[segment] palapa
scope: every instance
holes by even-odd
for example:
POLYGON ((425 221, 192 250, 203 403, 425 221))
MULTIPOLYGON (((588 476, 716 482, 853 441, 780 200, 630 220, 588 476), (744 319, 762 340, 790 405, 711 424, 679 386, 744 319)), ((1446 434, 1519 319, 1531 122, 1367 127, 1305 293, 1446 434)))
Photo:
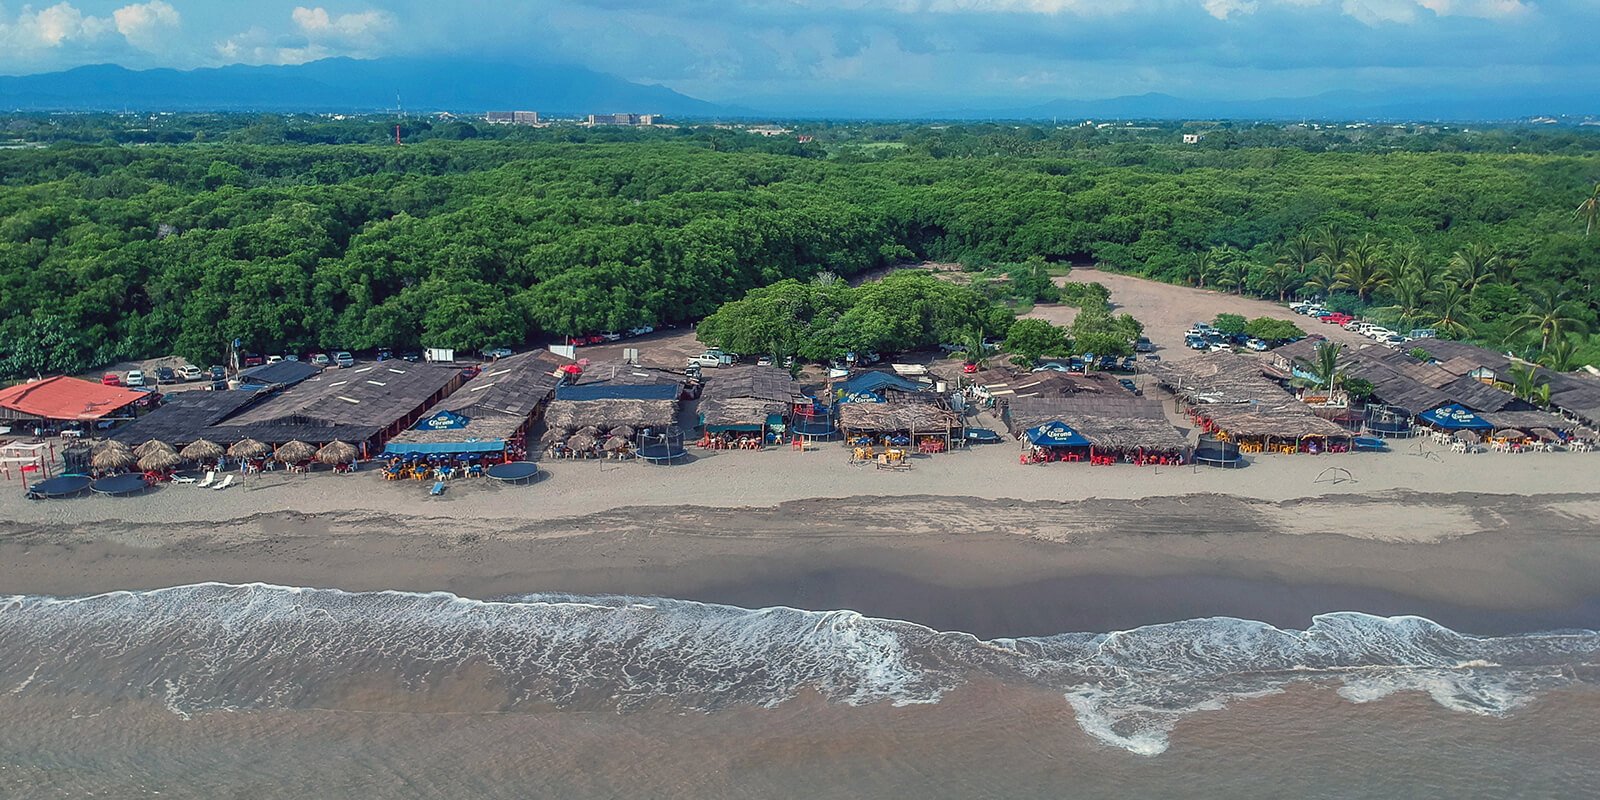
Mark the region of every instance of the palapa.
POLYGON ((676 400, 664 399, 637 400, 633 399, 606 399, 574 401, 556 399, 550 403, 545 418, 546 424, 553 428, 573 430, 586 426, 607 427, 626 425, 636 428, 663 428, 672 424, 676 418, 678 405, 676 400))
POLYGON ((904 431, 922 433, 946 432, 961 427, 960 419, 954 412, 933 403, 921 402, 904 402, 900 403, 844 403, 839 406, 840 427, 847 431, 883 433, 904 431))
POLYGON ((228 449, 228 455, 237 458, 256 458, 270 454, 274 450, 271 446, 249 438, 238 441, 228 449))
POLYGON ((1158 453, 1175 453, 1183 451, 1189 446, 1186 436, 1169 422, 1160 403, 1142 398, 1108 398, 1089 395, 1054 397, 1018 397, 1009 401, 1006 417, 1013 433, 1018 433, 1058 420, 1073 428, 1093 445, 1103 450, 1133 452, 1141 449, 1158 453))
POLYGON ((358 454, 357 449, 351 444, 341 441, 334 441, 325 445, 316 452, 316 458, 319 462, 330 465, 335 465, 353 462, 358 454))
POLYGON ((555 427, 548 427, 540 438, 541 443, 548 445, 560 443, 566 439, 566 435, 563 430, 555 427))
POLYGON ((153 452, 159 451, 176 452, 172 446, 159 440, 151 439, 133 448, 134 455, 141 458, 153 452))
POLYGON ((571 449, 579 451, 587 451, 592 449, 598 441, 592 435, 581 432, 577 432, 567 439, 567 444, 571 449))
POLYGON ((102 449, 91 456, 90 462, 93 467, 100 470, 109 470, 122 469, 134 465, 137 459, 130 449, 109 447, 102 449))
POLYGON ((148 453, 140 457, 137 462, 139 469, 148 472, 158 472, 167 470, 175 467, 182 463, 182 458, 176 453, 168 449, 152 448, 148 453))
POLYGON ((115 450, 125 452, 133 456, 132 449, 126 443, 119 440, 106 439, 98 441, 91 446, 91 454, 97 454, 109 450, 115 450))
POLYGON ((217 459, 226 452, 221 446, 211 441, 202 439, 191 443, 184 447, 178 454, 183 458, 195 461, 209 461, 217 459))
POLYGON ((611 428, 610 432, 613 437, 621 437, 627 439, 631 439, 637 435, 637 431, 632 427, 626 424, 622 424, 611 428))
POLYGON ((310 460, 316 455, 317 449, 310 444, 296 440, 284 444, 278 447, 274 455, 277 461, 287 464, 299 464, 310 460))
POLYGON ((627 448, 630 442, 625 438, 614 435, 604 443, 603 449, 607 451, 615 451, 627 448))

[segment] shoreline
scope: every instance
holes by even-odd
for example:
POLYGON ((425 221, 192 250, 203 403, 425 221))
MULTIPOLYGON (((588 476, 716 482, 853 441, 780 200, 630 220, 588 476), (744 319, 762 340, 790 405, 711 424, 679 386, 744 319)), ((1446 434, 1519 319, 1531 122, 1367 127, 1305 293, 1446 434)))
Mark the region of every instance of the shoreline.
POLYGON ((1472 634, 1579 626, 1600 615, 1600 530, 1589 520, 1600 513, 1600 494, 1558 494, 1538 496, 1397 493, 1270 501, 1211 494, 1121 500, 1025 501, 933 496, 863 497, 791 501, 768 507, 653 506, 599 511, 586 516, 520 520, 362 511, 249 513, 225 521, 0 522, 0 587, 10 594, 75 596, 215 581, 378 591, 444 591, 480 600, 549 593, 655 596, 754 607, 784 605, 821 610, 840 608, 988 637, 1110 630, 1198 616, 1238 616, 1303 629, 1312 614, 1343 610, 1389 615, 1416 614, 1472 634), (1421 527, 1451 519, 1450 536, 1392 537, 1385 528, 1421 527))

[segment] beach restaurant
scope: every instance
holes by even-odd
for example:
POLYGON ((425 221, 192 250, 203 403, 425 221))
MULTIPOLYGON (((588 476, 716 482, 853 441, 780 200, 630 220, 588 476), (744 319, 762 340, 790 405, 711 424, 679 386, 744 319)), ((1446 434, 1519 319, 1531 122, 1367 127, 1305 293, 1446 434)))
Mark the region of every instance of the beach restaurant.
POLYGON ((454 457, 493 456, 517 461, 526 455, 526 437, 529 427, 550 401, 569 361, 547 351, 535 350, 506 357, 485 366, 483 370, 433 407, 409 428, 389 439, 382 455, 396 457, 454 457))
POLYGON ((839 423, 847 445, 860 447, 878 444, 895 448, 915 446, 919 452, 928 454, 948 451, 953 434, 963 428, 960 416, 944 404, 941 397, 931 392, 903 393, 896 392, 887 396, 883 402, 861 401, 842 402, 838 405, 839 423))
POLYGON ((762 449, 769 441, 781 443, 788 429, 790 413, 810 401, 786 370, 768 366, 744 366, 721 369, 706 383, 699 404, 700 424, 705 432, 698 445, 710 449, 762 449))
POLYGON ((39 431, 62 430, 76 431, 81 428, 107 424, 117 420, 133 418, 136 408, 153 403, 157 394, 104 385, 67 376, 58 376, 15 385, 0 390, 0 428, 39 431))
POLYGON ((1137 397, 1106 397, 1087 392, 1075 395, 1050 397, 1018 396, 1008 401, 1001 417, 1013 434, 1027 440, 1026 431, 1058 421, 1087 440, 1088 447, 1074 457, 1059 460, 1083 460, 1095 464, 1133 463, 1141 465, 1182 463, 1190 451, 1186 436, 1168 421, 1161 403, 1137 397))
POLYGON ((1352 448, 1354 436, 1349 429, 1321 417, 1305 404, 1285 390, 1279 381, 1283 374, 1256 357, 1223 351, 1182 361, 1164 362, 1151 367, 1152 374, 1179 399, 1182 408, 1202 431, 1220 441, 1236 444, 1241 452, 1318 453, 1345 452, 1352 448))

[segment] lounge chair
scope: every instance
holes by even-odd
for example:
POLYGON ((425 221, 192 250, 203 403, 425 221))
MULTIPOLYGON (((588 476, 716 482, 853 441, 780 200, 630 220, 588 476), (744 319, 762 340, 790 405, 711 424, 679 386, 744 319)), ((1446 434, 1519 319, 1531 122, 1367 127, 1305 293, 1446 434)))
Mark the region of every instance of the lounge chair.
POLYGON ((216 470, 212 470, 207 472, 205 476, 197 485, 198 488, 210 488, 216 479, 216 470))
POLYGON ((430 495, 437 496, 442 494, 445 488, 445 483, 442 481, 436 481, 430 491, 430 495))
POLYGON ((219 483, 212 487, 211 488, 219 490, 228 488, 234 483, 234 476, 230 473, 219 483))

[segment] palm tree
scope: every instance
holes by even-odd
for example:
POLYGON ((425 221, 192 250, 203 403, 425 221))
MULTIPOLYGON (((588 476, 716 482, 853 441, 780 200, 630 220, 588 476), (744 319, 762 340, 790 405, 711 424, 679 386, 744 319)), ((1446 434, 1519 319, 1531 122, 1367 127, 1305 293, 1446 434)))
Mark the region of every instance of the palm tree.
POLYGON ((1371 293, 1388 285, 1391 280, 1385 262, 1381 243, 1370 234, 1349 250, 1344 262, 1337 267, 1334 288, 1344 288, 1354 290, 1361 301, 1365 302, 1371 293))
POLYGON ((1500 265, 1500 257, 1489 244, 1481 242, 1472 245, 1466 249, 1458 250, 1451 256, 1450 263, 1457 273, 1458 277, 1469 291, 1474 291, 1480 286, 1494 280, 1500 265))
POLYGON ((1456 336, 1467 336, 1470 332, 1470 324, 1477 322, 1468 309, 1470 301, 1470 293, 1461 283, 1446 283, 1442 288, 1433 294, 1431 308, 1435 319, 1434 326, 1456 336))
MULTIPOLYGON (((1571 336, 1563 336, 1554 343, 1542 356, 1540 363, 1552 370, 1558 372, 1570 372, 1577 369, 1581 365, 1576 356, 1578 349, 1571 336)), ((1586 345, 1588 337, 1584 335, 1583 340, 1586 345)))
POLYGON ((1190 282, 1200 288, 1205 288, 1205 281, 1215 268, 1216 264, 1216 250, 1193 253, 1186 265, 1186 276, 1190 282))
POLYGON ((1418 276, 1413 272, 1401 276, 1389 285, 1389 292, 1395 301, 1393 305, 1387 306, 1381 310, 1397 312, 1402 320, 1408 323, 1419 318, 1428 302, 1431 293, 1426 290, 1418 276))
POLYGON ((1320 251, 1318 246, 1317 239, 1308 233, 1301 233, 1285 242, 1277 254, 1276 263, 1281 263, 1295 275, 1303 275, 1317 259, 1320 251))
POLYGON ((1315 239, 1315 245, 1319 258, 1325 263, 1332 267, 1337 268, 1346 258, 1350 242, 1348 237, 1341 231, 1333 227, 1325 227, 1317 232, 1315 239))
POLYGON ((1289 291, 1303 283, 1303 278, 1301 274, 1293 265, 1292 261, 1286 258, 1280 253, 1273 263, 1265 268, 1261 275, 1261 287, 1264 291, 1276 293, 1279 302, 1284 302, 1289 291))
POLYGON ((1575 217, 1585 222, 1585 236, 1589 235, 1600 221, 1600 183, 1597 183, 1591 195, 1579 204, 1576 210, 1575 217))
POLYGON ((1242 294, 1248 281, 1249 265, 1244 259, 1235 258, 1218 265, 1215 269, 1215 278, 1214 283, 1221 288, 1230 289, 1236 294, 1242 294))
POLYGON ((1295 363, 1311 375, 1311 380, 1315 385, 1326 388, 1330 393, 1344 384, 1347 371, 1339 367, 1339 361, 1344 345, 1333 342, 1321 342, 1316 345, 1314 362, 1298 357, 1295 363))
POLYGON ((1320 258, 1312 264, 1306 274, 1303 289, 1322 294, 1330 294, 1338 280, 1333 266, 1320 258))
POLYGON ((977 365, 980 369, 988 366, 990 350, 984 341, 981 331, 974 329, 968 329, 962 349, 965 362, 977 365))
POLYGON ((1533 366, 1512 366, 1508 372, 1512 380, 1512 393, 1514 397, 1529 401, 1534 401, 1539 393, 1540 384, 1548 385, 1550 379, 1539 375, 1533 366))
POLYGON ((1512 320, 1512 333, 1517 334, 1537 329, 1542 338, 1540 351, 1548 351, 1552 338, 1560 339, 1562 333, 1570 331, 1587 334, 1588 328, 1583 318, 1583 311, 1577 305, 1558 296, 1535 289, 1530 289, 1526 292, 1530 298, 1530 307, 1528 311, 1512 320))

